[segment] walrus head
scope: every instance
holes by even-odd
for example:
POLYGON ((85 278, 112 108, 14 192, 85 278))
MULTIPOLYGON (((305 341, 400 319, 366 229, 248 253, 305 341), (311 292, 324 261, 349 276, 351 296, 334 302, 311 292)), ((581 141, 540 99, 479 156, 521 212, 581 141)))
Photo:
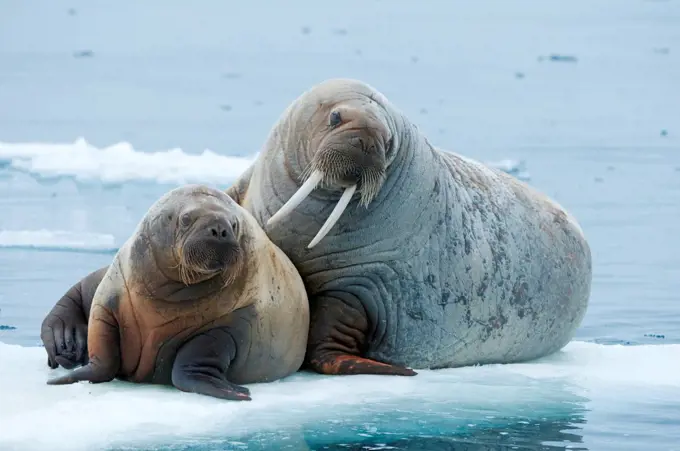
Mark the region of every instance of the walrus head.
POLYGON ((224 287, 232 283, 241 272, 244 262, 244 253, 239 215, 233 210, 238 207, 224 192, 202 185, 185 185, 169 192, 158 201, 146 215, 153 220, 147 222, 144 235, 150 242, 150 249, 156 266, 167 280, 162 291, 169 291, 172 285, 194 286, 209 282, 209 286, 224 287))
POLYGON ((242 249, 238 239, 239 227, 239 221, 227 212, 222 203, 214 201, 214 197, 209 196, 197 205, 185 205, 178 214, 178 221, 175 251, 181 281, 187 285, 199 282, 217 275, 221 275, 225 284, 229 284, 238 273, 238 268, 242 262, 242 249))
POLYGON ((394 157, 395 141, 394 124, 385 108, 387 101, 381 94, 366 84, 356 80, 334 79, 317 85, 300 97, 288 112, 295 119, 285 124, 293 127, 291 135, 297 138, 296 143, 286 143, 298 147, 290 151, 303 152, 308 163, 301 175, 304 182, 291 198, 268 220, 267 225, 272 225, 284 218, 318 187, 344 191, 328 219, 307 247, 312 248, 321 241, 339 219, 355 193, 359 192, 361 205, 367 207, 376 197, 384 183, 387 170, 394 157))

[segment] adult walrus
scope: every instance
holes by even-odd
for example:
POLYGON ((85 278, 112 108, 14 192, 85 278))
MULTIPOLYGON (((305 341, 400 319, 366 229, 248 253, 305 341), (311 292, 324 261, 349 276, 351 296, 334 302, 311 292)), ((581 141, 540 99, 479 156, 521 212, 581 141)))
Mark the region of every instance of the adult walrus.
POLYGON ((291 258, 304 280, 312 309, 306 361, 314 370, 327 374, 355 374, 359 373, 413 375, 411 368, 440 368, 489 363, 506 363, 530 360, 555 352, 568 343, 586 313, 592 278, 591 251, 577 222, 560 205, 516 178, 468 158, 433 147, 413 123, 374 88, 358 80, 332 79, 314 86, 295 100, 284 112, 270 134, 257 160, 227 192, 254 215, 272 240, 291 258))
POLYGON ((222 191, 199 185, 186 185, 170 191, 151 206, 132 235, 119 250, 95 291, 91 301, 87 337, 89 364, 47 382, 51 384, 67 384, 79 381, 103 382, 118 378, 135 382, 170 384, 181 390, 232 400, 250 400, 249 390, 237 384, 271 381, 284 377, 298 370, 303 361, 309 323, 308 303, 302 279, 287 256, 270 241, 252 216, 222 191))
MULTIPOLYGON (((231 197, 252 213, 270 237, 291 259, 304 279, 310 302, 311 316, 306 361, 316 371, 327 374, 416 374, 406 367, 439 368, 488 363, 507 363, 529 360, 555 352, 568 343, 586 312, 592 276, 590 249, 578 224, 562 207, 528 185, 504 173, 457 154, 434 148, 410 120, 374 88, 358 80, 334 79, 319 84, 302 94, 287 108, 273 128, 256 162, 227 190, 231 197)), ((52 366, 56 355, 73 356, 78 343, 51 330, 60 322, 48 316, 43 328, 52 366), (55 335, 62 348, 50 352, 49 342, 55 335)), ((75 305, 60 312, 71 332, 79 326, 75 305)), ((99 282, 96 271, 81 282, 84 291, 99 282)), ((72 297, 81 302, 76 289, 72 297)))

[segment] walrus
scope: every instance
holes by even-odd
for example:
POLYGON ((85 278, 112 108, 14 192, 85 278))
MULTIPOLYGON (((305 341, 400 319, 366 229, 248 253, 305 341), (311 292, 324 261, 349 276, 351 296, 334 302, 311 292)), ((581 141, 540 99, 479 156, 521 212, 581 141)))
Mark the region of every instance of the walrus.
MULTIPOLYGON (((431 369, 527 361, 556 352, 570 341, 587 311, 592 279, 591 252, 583 231, 573 216, 555 201, 515 177, 454 152, 434 147, 410 119, 371 85, 356 79, 329 79, 304 92, 287 107, 273 127, 254 163, 226 190, 231 197, 252 214, 274 243, 292 260, 304 280, 310 304, 310 327, 304 366, 323 374, 356 374, 415 375, 413 368, 431 369)), ((60 352, 68 366, 78 359, 76 339, 62 335, 56 316, 47 318, 43 328, 51 366, 60 352)), ((61 304, 70 306, 59 313, 70 331, 77 329, 78 293, 72 292, 76 304, 60 299, 61 304)), ((96 271, 80 282, 85 292, 98 283, 96 271)))
POLYGON ((422 132, 378 90, 360 80, 329 79, 304 92, 283 112, 251 167, 227 190, 231 197, 254 215, 270 237, 292 260, 304 280, 310 303, 311 320, 305 364, 323 374, 372 374, 415 375, 413 368, 433 369, 532 360, 558 351, 570 341, 586 313, 591 288, 592 268, 590 247, 578 222, 561 205, 519 179, 467 157, 432 146, 422 132))
POLYGON ((80 381, 106 382, 116 378, 133 382, 172 385, 180 390, 231 400, 250 400, 250 391, 239 384, 274 381, 297 371, 303 363, 309 324, 308 300, 302 279, 292 263, 280 249, 272 243, 252 216, 222 191, 202 185, 185 185, 169 191, 151 206, 131 236, 121 247, 104 273, 91 298, 87 334, 88 363, 60 377, 48 380, 48 384, 68 384, 80 381))

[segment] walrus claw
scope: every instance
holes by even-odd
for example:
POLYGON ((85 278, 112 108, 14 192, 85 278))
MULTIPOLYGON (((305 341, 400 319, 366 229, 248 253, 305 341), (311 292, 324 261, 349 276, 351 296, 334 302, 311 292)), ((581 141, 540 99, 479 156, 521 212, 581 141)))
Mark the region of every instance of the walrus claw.
POLYGON ((88 320, 90 308, 94 295, 108 268, 108 265, 91 273, 75 284, 63 295, 44 319, 41 328, 40 336, 48 357, 47 365, 52 369, 62 366, 67 369, 72 369, 80 365, 85 365, 89 362, 88 353, 88 320))
MULTIPOLYGON (((70 370, 75 368, 79 366, 86 365, 88 362, 87 356, 85 356, 84 361, 78 360, 74 353, 73 355, 69 354, 70 355, 60 355, 55 357, 55 360, 58 365, 66 369, 70 370)), ((58 366, 54 366, 53 369, 57 367, 58 366)))

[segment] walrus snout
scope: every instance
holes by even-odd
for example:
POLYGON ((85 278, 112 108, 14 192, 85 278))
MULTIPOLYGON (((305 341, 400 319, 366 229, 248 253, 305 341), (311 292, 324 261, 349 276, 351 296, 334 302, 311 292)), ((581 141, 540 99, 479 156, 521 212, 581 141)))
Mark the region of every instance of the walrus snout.
POLYGON ((186 263, 200 271, 220 271, 236 261, 240 250, 240 246, 236 235, 235 228, 226 218, 219 216, 198 220, 184 244, 186 263))
POLYGON ((210 236, 219 242, 220 241, 226 241, 230 238, 234 238, 233 231, 231 225, 226 223, 226 221, 220 219, 219 220, 207 225, 206 232, 209 232, 210 236))
POLYGON ((331 214, 307 248, 312 248, 321 241, 340 218, 357 190, 360 195, 360 203, 366 207, 377 195, 385 180, 387 168, 387 152, 391 149, 393 141, 385 124, 376 117, 359 108, 344 106, 330 112, 328 120, 329 132, 317 142, 312 161, 303 175, 308 175, 307 179, 294 195, 268 220, 267 225, 271 226, 285 217, 305 199, 321 183, 336 189, 342 189, 343 193, 331 214))
POLYGON ((239 245, 232 226, 229 222, 222 218, 218 218, 208 222, 202 226, 202 230, 200 234, 205 243, 205 247, 213 249, 218 261, 225 264, 229 259, 229 254, 232 249, 238 248, 239 245))

